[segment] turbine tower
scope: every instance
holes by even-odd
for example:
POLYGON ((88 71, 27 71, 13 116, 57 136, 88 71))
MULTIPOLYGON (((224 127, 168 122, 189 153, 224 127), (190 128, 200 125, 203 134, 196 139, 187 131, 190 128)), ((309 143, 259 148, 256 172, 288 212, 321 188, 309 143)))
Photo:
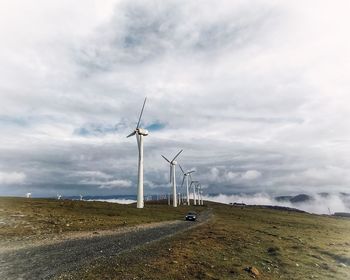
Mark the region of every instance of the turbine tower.
POLYGON ((138 160, 138 179, 137 198, 137 208, 143 208, 144 206, 143 184, 143 137, 148 135, 148 131, 146 129, 140 128, 140 124, 143 112, 147 98, 145 98, 141 111, 138 121, 137 125, 134 131, 127 136, 127 138, 136 135, 137 142, 138 146, 139 155, 138 160))
POLYGON ((170 183, 172 183, 173 189, 173 207, 177 207, 177 200, 176 183, 175 170, 177 162, 175 160, 180 154, 183 150, 180 150, 173 159, 174 160, 169 161, 166 157, 162 155, 162 156, 170 165, 170 183))
POLYGON ((184 182, 186 178, 186 193, 187 205, 190 205, 189 190, 189 178, 190 178, 192 182, 192 178, 191 173, 194 173, 195 171, 195 170, 184 172, 184 171, 180 164, 179 165, 179 166, 184 176, 183 175, 183 180, 181 186, 182 187, 184 183, 184 182))
POLYGON ((196 186, 198 182, 199 181, 191 181, 190 186, 190 188, 193 184, 192 192, 193 190, 192 195, 193 193, 193 205, 196 205, 196 186))
POLYGON ((199 205, 203 205, 202 191, 201 184, 199 183, 197 184, 198 198, 198 203, 199 205))
POLYGON ((200 188, 200 201, 201 203, 199 204, 204 205, 203 198, 203 193, 201 185, 200 188))

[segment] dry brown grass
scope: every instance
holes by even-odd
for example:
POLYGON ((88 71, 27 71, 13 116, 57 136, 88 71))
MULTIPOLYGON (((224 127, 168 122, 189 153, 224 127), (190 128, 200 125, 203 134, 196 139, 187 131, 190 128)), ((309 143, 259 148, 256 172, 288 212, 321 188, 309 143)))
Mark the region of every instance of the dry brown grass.
POLYGON ((349 238, 350 228, 350 220, 292 212, 272 210, 255 207, 239 208, 216 204, 210 204, 214 212, 214 218, 209 222, 187 232, 140 249, 136 252, 126 254, 104 263, 96 263, 78 275, 86 279, 99 279, 102 274, 104 279, 252 279, 253 275, 244 269, 250 266, 255 266, 261 274, 256 278, 268 279, 350 279, 350 242, 349 238))
POLYGON ((40 238, 44 235, 50 234, 56 235, 61 233, 87 231, 116 229, 124 227, 154 222, 159 222, 180 219, 182 219, 189 208, 182 206, 176 208, 170 207, 164 203, 146 203, 145 209, 136 209, 135 204, 127 205, 122 205, 114 203, 100 202, 44 199, 7 198, 3 197, 0 200, 0 240, 5 241, 18 240, 30 238, 40 238))
MULTIPOLYGON (((252 265, 259 270, 261 279, 350 279, 350 219, 338 218, 252 207, 236 207, 208 202, 206 207, 195 210, 213 208, 213 218, 207 223, 170 238, 144 246, 130 253, 125 253, 110 259, 94 263, 71 276, 77 279, 251 279, 253 275, 244 269, 252 265)), ((131 225, 177 219, 182 219, 188 208, 184 206, 175 209, 163 204, 150 204, 142 210, 136 209, 134 205, 122 205, 99 202, 65 201, 38 199, 24 199, 0 198, 0 221, 6 222, 0 226, 0 237, 10 240, 30 236, 40 237, 44 234, 58 234, 63 232, 110 229, 131 225)))

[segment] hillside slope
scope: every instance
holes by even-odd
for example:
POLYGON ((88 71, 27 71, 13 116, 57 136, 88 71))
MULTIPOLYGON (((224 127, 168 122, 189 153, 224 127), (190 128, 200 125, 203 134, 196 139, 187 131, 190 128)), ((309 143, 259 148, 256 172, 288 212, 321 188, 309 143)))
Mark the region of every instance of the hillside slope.
POLYGON ((214 216, 211 221, 185 233, 160 242, 145 246, 135 252, 124 254, 103 263, 97 262, 70 277, 77 279, 129 279, 250 279, 254 278, 271 279, 350 279, 350 220, 341 218, 329 217, 286 211, 281 211, 256 207, 245 207, 241 208, 211 203, 207 206, 213 209, 214 216))

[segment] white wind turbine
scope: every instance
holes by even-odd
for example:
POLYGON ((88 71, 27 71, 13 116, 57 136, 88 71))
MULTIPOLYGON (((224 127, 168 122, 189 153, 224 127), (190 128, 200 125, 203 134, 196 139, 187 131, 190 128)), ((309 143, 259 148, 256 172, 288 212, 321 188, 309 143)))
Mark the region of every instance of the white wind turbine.
POLYGON ((198 199, 198 203, 199 205, 203 205, 202 192, 201 184, 199 182, 197 185, 198 199))
POLYGON ((195 200, 196 201, 195 205, 200 205, 199 200, 199 190, 198 185, 199 187, 199 183, 197 180, 196 184, 194 184, 195 200))
POLYGON ((145 98, 140 115, 138 121, 137 125, 134 131, 126 137, 130 137, 136 135, 137 142, 138 146, 139 155, 138 162, 138 180, 137 199, 137 208, 143 208, 144 206, 143 185, 143 137, 148 135, 148 131, 144 129, 139 127, 140 125, 141 120, 146 101, 147 98, 145 98))
POLYGON ((190 186, 190 188, 193 184, 192 192, 193 198, 193 205, 196 205, 196 186, 198 183, 198 181, 191 181, 190 186))
POLYGON ((201 201, 201 205, 204 205, 203 196, 203 192, 201 186, 200 188, 200 195, 201 201))
POLYGON ((173 159, 174 160, 169 161, 166 157, 162 155, 162 156, 170 165, 170 183, 172 183, 173 189, 173 207, 177 207, 177 200, 176 183, 175 170, 177 162, 175 160, 180 154, 183 150, 180 150, 173 159))
POLYGON ((193 173, 196 171, 194 170, 193 170, 185 172, 184 171, 180 164, 179 165, 179 166, 183 174, 183 180, 181 186, 182 187, 184 183, 185 179, 186 181, 186 193, 187 205, 190 205, 189 188, 189 178, 190 178, 192 182, 192 178, 191 173, 193 173))

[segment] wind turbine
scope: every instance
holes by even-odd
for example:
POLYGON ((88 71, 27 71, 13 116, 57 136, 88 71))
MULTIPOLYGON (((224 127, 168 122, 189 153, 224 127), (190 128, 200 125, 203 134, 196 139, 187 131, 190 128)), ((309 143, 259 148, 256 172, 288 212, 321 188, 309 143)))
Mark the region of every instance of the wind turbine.
POLYGON ((190 186, 190 188, 193 184, 193 189, 192 187, 193 193, 192 191, 193 197, 193 205, 196 205, 196 183, 197 185, 198 181, 191 181, 190 186))
POLYGON ((204 205, 203 196, 203 192, 201 186, 200 189, 200 193, 201 205, 204 205))
POLYGON ((184 172, 184 171, 180 164, 179 165, 179 166, 184 176, 183 175, 183 180, 181 186, 182 187, 184 183, 184 182, 186 178, 186 185, 187 205, 190 205, 189 190, 189 178, 190 178, 192 182, 192 178, 191 173, 194 173, 195 171, 195 170, 184 172))
POLYGON ((139 155, 138 162, 138 180, 137 199, 137 208, 143 208, 144 206, 143 185, 143 137, 148 135, 148 131, 145 129, 139 127, 140 125, 141 120, 143 112, 147 98, 145 98, 141 111, 138 121, 137 125, 134 131, 127 136, 127 138, 136 135, 137 142, 138 146, 139 155))
POLYGON ((177 163, 175 160, 180 154, 183 150, 180 150, 173 159, 174 160, 169 161, 166 157, 162 155, 162 156, 170 165, 170 183, 172 183, 173 189, 173 207, 177 207, 177 198, 176 185, 175 168, 177 163))
POLYGON ((199 183, 198 182, 197 187, 198 199, 198 203, 199 205, 203 205, 202 192, 201 184, 199 183))

